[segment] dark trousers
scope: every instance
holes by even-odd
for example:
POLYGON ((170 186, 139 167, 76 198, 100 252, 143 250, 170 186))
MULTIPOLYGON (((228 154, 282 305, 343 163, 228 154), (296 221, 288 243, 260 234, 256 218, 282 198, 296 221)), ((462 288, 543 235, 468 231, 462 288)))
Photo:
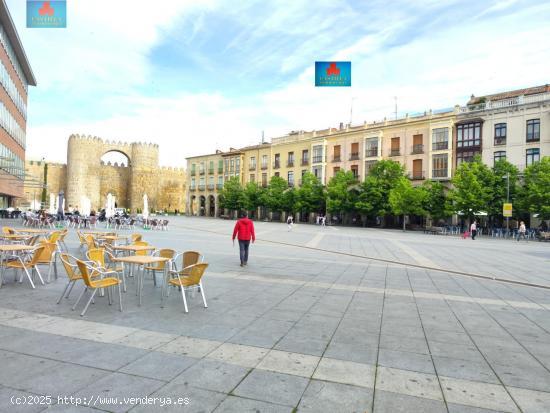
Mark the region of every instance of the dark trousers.
POLYGON ((471 231, 472 241, 473 239, 474 241, 477 234, 477 230, 473 230, 471 231))
POLYGON ((240 260, 242 264, 247 263, 248 259, 248 254, 249 250, 250 240, 239 240, 240 258, 240 260))

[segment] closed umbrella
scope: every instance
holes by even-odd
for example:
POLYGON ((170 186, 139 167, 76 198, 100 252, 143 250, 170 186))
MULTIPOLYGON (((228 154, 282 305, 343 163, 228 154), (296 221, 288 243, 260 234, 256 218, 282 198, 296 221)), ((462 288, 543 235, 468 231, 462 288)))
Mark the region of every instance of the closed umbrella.
POLYGON ((143 198, 143 202, 144 208, 143 206, 143 211, 142 215, 144 220, 145 221, 144 226, 147 226, 147 222, 149 214, 148 198, 146 194, 144 194, 143 198))
POLYGON ((113 201, 113 197, 111 193, 108 193, 107 198, 105 210, 105 216, 107 219, 112 217, 114 214, 113 201))
POLYGON ((52 193, 50 193, 49 211, 47 211, 51 214, 55 214, 55 195, 52 193))

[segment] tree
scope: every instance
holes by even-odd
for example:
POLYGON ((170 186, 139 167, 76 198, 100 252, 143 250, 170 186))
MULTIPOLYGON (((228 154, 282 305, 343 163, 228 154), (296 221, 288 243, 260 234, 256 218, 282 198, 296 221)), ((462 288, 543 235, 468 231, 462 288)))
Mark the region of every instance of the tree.
POLYGON ((297 197, 297 191, 295 188, 291 187, 291 188, 286 189, 283 194, 282 210, 293 214, 294 213, 298 211, 297 206, 298 206, 296 201, 297 197))
POLYGON ((506 160, 498 160, 492 169, 494 177, 493 190, 493 196, 488 209, 489 215, 493 217, 503 215, 502 211, 504 203, 511 202, 514 204, 514 209, 519 210, 520 206, 515 201, 517 196, 518 178, 518 168, 506 160))
POLYGON ((450 216, 452 212, 449 205, 445 191, 445 186, 437 181, 433 181, 427 180, 422 186, 426 194, 422 207, 427 214, 434 220, 438 220, 450 216))
POLYGON ((233 177, 226 181, 222 190, 220 194, 220 204, 222 208, 227 209, 234 211, 241 210, 243 207, 244 194, 242 186, 238 177, 233 177))
POLYGON ((308 171, 302 177, 302 184, 296 191, 296 211, 299 211, 303 213, 319 212, 325 210, 325 194, 323 186, 318 178, 308 171))
POLYGON ((354 210, 357 199, 358 191, 358 182, 351 171, 347 171, 347 172, 340 170, 330 180, 327 186, 327 194, 326 207, 328 212, 346 214, 354 210))
POLYGON ((405 216, 410 215, 424 215, 426 212, 423 207, 427 193, 424 187, 420 186, 414 188, 407 178, 401 177, 395 184, 391 190, 388 197, 388 201, 394 214, 399 215, 403 215, 403 232, 406 229, 405 216))
POLYGON ((449 194, 449 198, 452 202, 452 207, 455 212, 466 216, 471 220, 477 213, 486 212, 493 198, 493 192, 494 176, 491 171, 481 160, 480 156, 477 154, 472 162, 464 162, 458 167, 452 180, 453 188, 449 194))
POLYGON ((533 163, 526 168, 524 172, 524 185, 521 194, 524 201, 524 205, 530 213, 539 214, 539 218, 545 220, 550 219, 550 157, 545 157, 538 162, 533 163))
POLYGON ((270 211, 275 212, 281 212, 284 208, 284 204, 283 195, 288 186, 287 182, 282 178, 278 176, 273 176, 270 180, 268 186, 261 196, 261 200, 262 204, 266 206, 270 211))
POLYGON ((41 202, 45 207, 47 200, 47 179, 48 169, 48 165, 45 161, 44 165, 44 169, 43 186, 41 196, 41 202))
POLYGON ((390 160, 380 160, 369 171, 369 173, 360 187, 360 193, 355 206, 361 214, 377 216, 383 217, 392 213, 392 208, 389 202, 389 194, 404 177, 404 168, 400 163, 390 160))
POLYGON ((262 204, 261 200, 263 192, 263 188, 259 187, 257 183, 253 182, 250 182, 245 185, 242 195, 242 208, 248 211, 254 211, 262 204))

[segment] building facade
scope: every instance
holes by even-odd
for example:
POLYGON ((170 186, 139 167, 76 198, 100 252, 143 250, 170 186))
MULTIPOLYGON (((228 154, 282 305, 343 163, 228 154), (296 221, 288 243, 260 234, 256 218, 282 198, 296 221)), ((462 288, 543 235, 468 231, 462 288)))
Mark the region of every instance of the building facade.
POLYGON ((4 0, 0 0, 0 81, 1 85, 0 90, 0 209, 12 207, 16 204, 16 199, 24 196, 25 158, 28 86, 36 86, 36 81, 28 60, 6 4, 4 0))

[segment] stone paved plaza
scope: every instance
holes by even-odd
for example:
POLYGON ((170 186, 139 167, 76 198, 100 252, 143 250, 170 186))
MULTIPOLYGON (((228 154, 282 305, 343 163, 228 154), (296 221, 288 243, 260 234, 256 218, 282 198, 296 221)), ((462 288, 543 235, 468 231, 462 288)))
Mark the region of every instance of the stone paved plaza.
MULTIPOLYGON (((0 412, 32 412, 44 410, 48 405, 15 405, 11 402, 48 401, 27 396, 52 396, 51 411, 76 412, 96 411, 271 412, 428 412, 475 413, 505 412, 550 413, 550 290, 480 279, 447 273, 443 270, 461 271, 550 286, 550 243, 519 242, 480 237, 474 241, 450 236, 438 236, 387 230, 297 225, 290 232, 280 223, 255 223, 258 240, 252 247, 248 268, 238 266, 238 249, 229 241, 234 221, 172 217, 170 231, 142 231, 145 240, 158 247, 201 251, 210 265, 203 281, 209 307, 204 309, 199 293, 190 299, 189 313, 185 315, 178 291, 171 293, 164 308, 160 308, 160 289, 146 278, 142 307, 138 307, 134 279, 129 279, 128 292, 123 295, 124 312, 120 313, 116 304, 109 306, 105 297, 98 297, 84 318, 71 309, 78 292, 55 304, 67 281, 60 265, 60 279, 32 290, 27 282, 15 284, 10 270, 0 291, 0 412), (89 407, 58 403, 58 396, 70 396, 96 404, 89 407), (187 398, 188 404, 160 407, 165 398, 187 398), (156 404, 143 404, 122 397, 147 397, 158 397, 156 404), (417 265, 403 267, 390 261, 417 265)), ((72 230, 67 242, 72 254, 79 255, 76 233, 72 230)))

